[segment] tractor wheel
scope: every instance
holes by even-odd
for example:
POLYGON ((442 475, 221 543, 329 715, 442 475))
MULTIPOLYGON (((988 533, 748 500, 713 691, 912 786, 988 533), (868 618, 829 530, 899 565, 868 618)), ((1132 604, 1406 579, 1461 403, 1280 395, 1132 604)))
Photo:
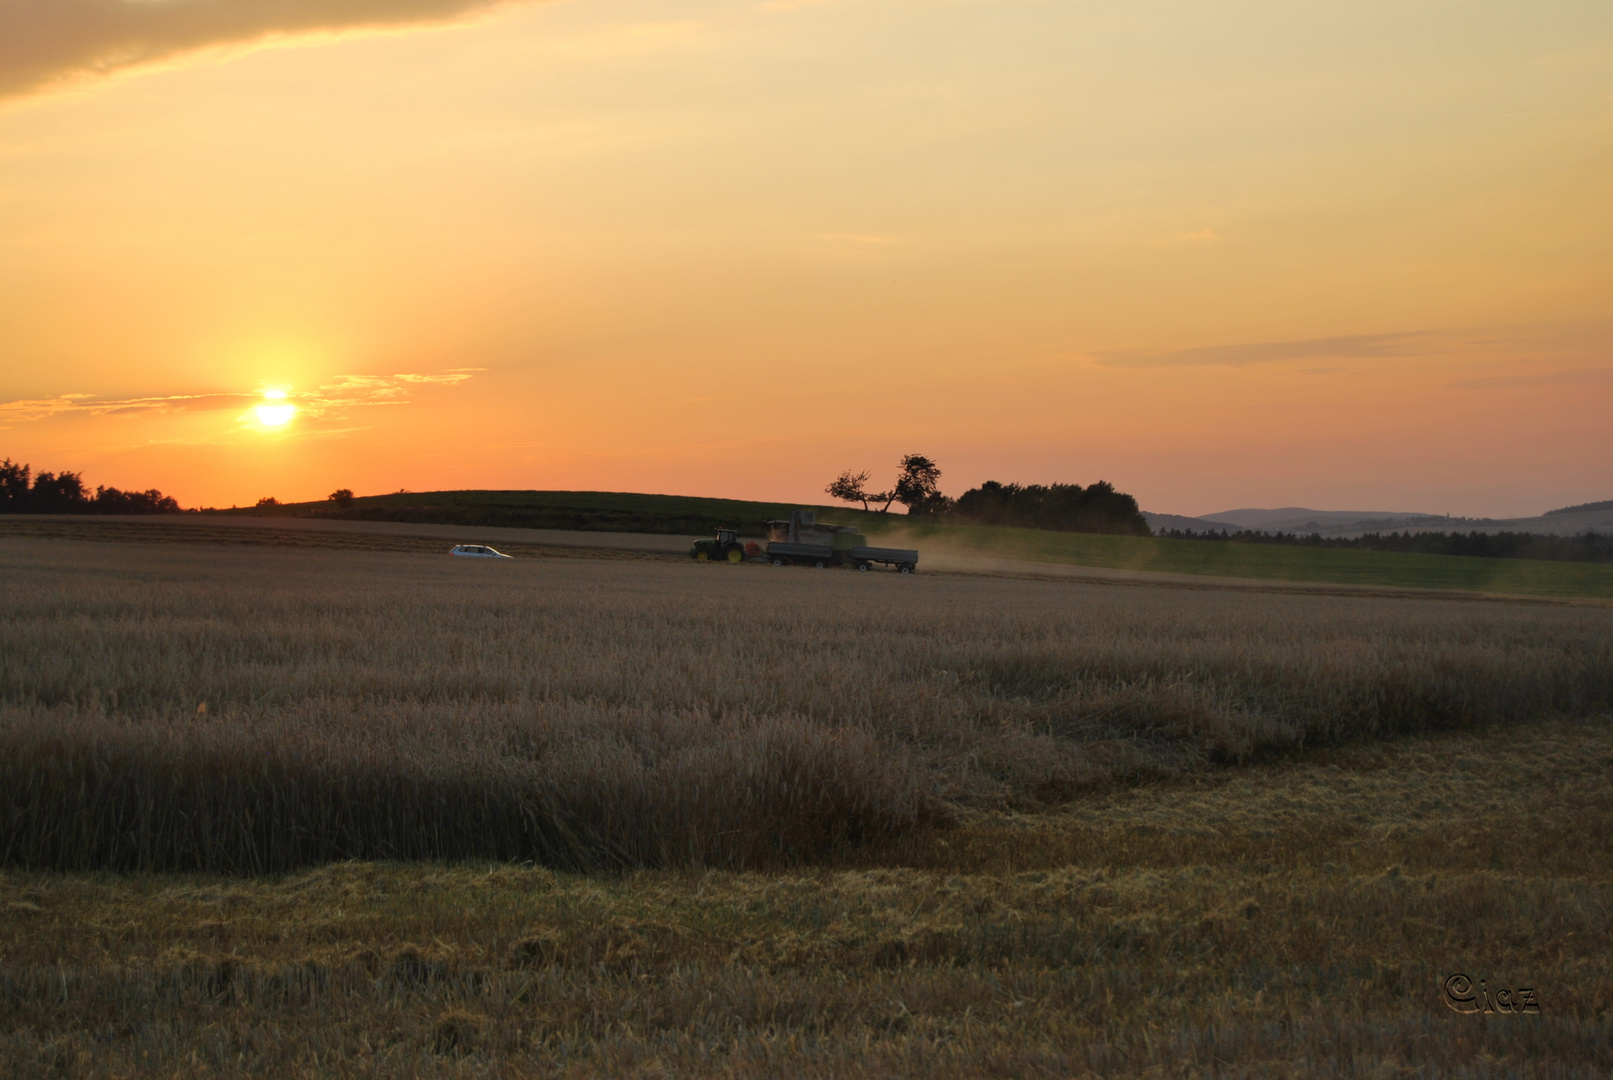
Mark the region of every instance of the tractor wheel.
POLYGON ((733 546, 728 549, 726 556, 728 562, 732 564, 738 564, 742 562, 745 556, 743 548, 737 546, 733 546))
POLYGON ((709 552, 702 550, 695 554, 695 560, 704 562, 709 560, 709 552))

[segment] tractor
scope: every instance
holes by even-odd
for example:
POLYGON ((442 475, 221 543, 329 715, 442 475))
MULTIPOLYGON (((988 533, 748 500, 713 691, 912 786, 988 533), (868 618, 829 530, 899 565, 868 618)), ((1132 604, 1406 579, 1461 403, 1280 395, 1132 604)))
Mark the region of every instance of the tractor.
POLYGON ((735 529, 718 529, 714 539, 704 539, 696 541, 690 549, 690 556, 699 561, 725 561, 736 564, 745 560, 747 554, 744 542, 740 541, 735 529))

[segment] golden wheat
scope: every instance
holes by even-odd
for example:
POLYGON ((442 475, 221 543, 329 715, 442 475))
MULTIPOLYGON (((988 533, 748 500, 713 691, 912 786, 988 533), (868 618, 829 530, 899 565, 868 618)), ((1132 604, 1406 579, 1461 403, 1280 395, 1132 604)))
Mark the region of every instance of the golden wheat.
POLYGON ((1613 610, 1536 604, 1265 595, 651 563, 532 560, 494 565, 408 555, 231 551, 13 542, 0 549, 0 861, 35 866, 264 870, 339 858, 492 857, 571 866, 754 865, 814 858, 847 843, 947 819, 950 806, 1037 807, 1119 778, 1169 775, 1202 763, 1376 734, 1587 713, 1613 703, 1613 610))

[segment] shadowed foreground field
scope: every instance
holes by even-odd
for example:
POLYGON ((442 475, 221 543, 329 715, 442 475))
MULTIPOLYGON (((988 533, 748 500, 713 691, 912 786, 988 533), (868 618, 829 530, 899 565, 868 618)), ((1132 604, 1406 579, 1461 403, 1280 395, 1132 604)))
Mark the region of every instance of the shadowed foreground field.
POLYGON ((0 1056, 14 1076, 837 1076, 1601 1077, 1613 1056, 1612 801, 1605 771, 1613 761, 1613 728, 1605 721, 1371 744, 1082 797, 1055 814, 974 813, 948 835, 814 869, 771 874, 667 870, 601 877, 503 865, 342 864, 267 878, 0 873, 0 1056), (1490 990, 1534 990, 1539 1013, 1459 1015, 1442 1002, 1444 980, 1461 972, 1490 990))
POLYGON ((490 565, 422 555, 9 541, 0 551, 0 1076, 606 1076, 1602 1076, 1613 1051, 1610 903, 1613 899, 1613 609, 1537 603, 1282 595, 628 561, 534 559, 490 565), (1441 1001, 1443 980, 1461 972, 1489 988, 1534 989, 1540 1013, 1459 1015, 1441 1001))

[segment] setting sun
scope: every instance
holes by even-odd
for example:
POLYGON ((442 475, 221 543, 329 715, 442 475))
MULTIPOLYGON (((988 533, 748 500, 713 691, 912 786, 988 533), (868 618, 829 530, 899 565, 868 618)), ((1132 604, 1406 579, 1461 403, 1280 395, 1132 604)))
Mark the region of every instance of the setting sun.
POLYGON ((272 428, 284 426, 293 419, 297 411, 296 406, 286 401, 286 393, 282 390, 273 389, 264 391, 262 396, 267 400, 253 409, 253 414, 261 425, 272 428))

